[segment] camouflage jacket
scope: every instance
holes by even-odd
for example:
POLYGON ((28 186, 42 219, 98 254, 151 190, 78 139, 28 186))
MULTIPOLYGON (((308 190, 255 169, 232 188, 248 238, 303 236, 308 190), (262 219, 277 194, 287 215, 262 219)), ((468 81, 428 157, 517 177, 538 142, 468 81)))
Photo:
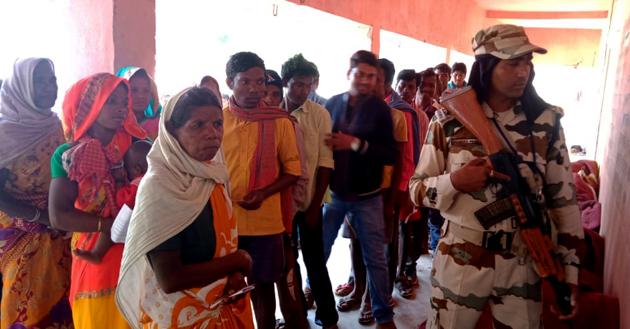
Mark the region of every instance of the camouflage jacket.
MULTIPOLYGON (((535 157, 536 166, 544 174, 545 186, 539 175, 535 175, 532 169, 524 162, 519 165, 520 173, 526 180, 532 191, 542 191, 546 197, 548 212, 556 230, 557 250, 562 256, 568 282, 577 284, 577 276, 579 261, 577 250, 581 245, 583 234, 579 209, 577 205, 576 196, 564 134, 559 120, 562 115, 562 109, 555 107, 547 108, 532 124, 536 157, 532 152, 529 130, 525 115, 519 105, 506 112, 495 114, 486 103, 482 106, 489 120, 495 117, 498 124, 521 160, 532 163, 535 157)), ((456 190, 450 181, 450 173, 458 169, 473 159, 487 155, 480 142, 451 115, 447 115, 440 118, 436 114, 429 127, 427 137, 420 156, 420 161, 410 182, 410 192, 412 201, 416 204, 438 209, 444 218, 471 229, 483 231, 484 229, 473 213, 496 200, 495 187, 489 186, 478 192, 472 193, 463 193, 456 190)), ((490 228, 490 230, 511 230, 511 221, 505 220, 490 228)), ((510 149, 497 130, 498 137, 505 142, 506 149, 510 149)))

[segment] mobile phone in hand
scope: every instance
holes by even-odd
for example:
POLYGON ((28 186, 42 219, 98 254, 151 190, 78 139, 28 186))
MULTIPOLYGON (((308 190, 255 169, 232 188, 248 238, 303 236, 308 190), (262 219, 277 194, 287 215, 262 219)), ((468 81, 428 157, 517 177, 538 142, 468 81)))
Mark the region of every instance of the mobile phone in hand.
POLYGON ((248 285, 235 292, 231 294, 226 297, 228 299, 233 299, 249 292, 255 289, 255 285, 248 285))
POLYGON ((251 291, 255 288, 255 285, 249 285, 240 289, 229 295, 218 298, 215 302, 210 305, 210 309, 215 309, 224 304, 228 302, 237 298, 238 297, 251 291))

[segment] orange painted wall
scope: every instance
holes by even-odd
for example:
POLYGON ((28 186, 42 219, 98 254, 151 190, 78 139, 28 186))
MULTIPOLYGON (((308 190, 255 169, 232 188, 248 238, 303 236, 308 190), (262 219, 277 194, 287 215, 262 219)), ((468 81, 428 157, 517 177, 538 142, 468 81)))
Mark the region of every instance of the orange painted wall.
POLYGON ((470 41, 473 35, 486 24, 485 12, 472 0, 399 0, 395 1, 387 0, 364 0, 360 1, 342 0, 288 0, 295 3, 308 6, 362 23, 411 37, 424 42, 447 48, 451 48, 464 53, 471 53, 470 41))
MULTIPOLYGON (((464 53, 471 54, 471 39, 478 30, 500 22, 496 19, 487 17, 487 13, 472 0, 400 0, 396 1, 382 0, 288 0, 295 3, 305 5, 375 27, 375 30, 382 29, 412 37, 418 40, 464 53)), ((573 65, 580 62, 582 66, 592 67, 597 59, 601 36, 601 30, 527 28, 530 39, 547 48, 550 52, 536 60, 537 63, 566 65, 573 65)), ((373 45, 373 50, 378 49, 378 45, 373 45)))
POLYGON ((579 63, 580 67, 589 67, 596 66, 602 33, 602 30, 545 28, 526 28, 526 32, 531 42, 544 48, 548 49, 548 53, 543 56, 537 56, 535 60, 538 64, 542 63, 546 64, 573 65, 579 63))

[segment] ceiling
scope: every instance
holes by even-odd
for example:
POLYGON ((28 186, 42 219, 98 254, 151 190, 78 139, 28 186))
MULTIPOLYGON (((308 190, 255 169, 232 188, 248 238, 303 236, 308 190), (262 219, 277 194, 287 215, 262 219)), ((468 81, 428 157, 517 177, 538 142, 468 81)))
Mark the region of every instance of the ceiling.
POLYGON ((594 11, 609 10, 612 4, 612 0, 476 0, 479 6, 487 10, 520 11, 543 11, 547 12, 562 11, 594 11))
MULTIPOLYGON (((488 11, 496 11, 495 15, 501 15, 501 12, 569 12, 569 17, 571 13, 586 12, 595 13, 593 12, 609 11, 612 5, 612 0, 476 0, 477 4, 484 9, 488 11)), ((603 18, 595 19, 591 18, 583 19, 568 18, 558 19, 536 19, 535 17, 513 18, 503 18, 497 17, 496 19, 502 23, 519 25, 527 27, 546 28, 599 29, 605 30, 608 25, 608 18, 603 18)))

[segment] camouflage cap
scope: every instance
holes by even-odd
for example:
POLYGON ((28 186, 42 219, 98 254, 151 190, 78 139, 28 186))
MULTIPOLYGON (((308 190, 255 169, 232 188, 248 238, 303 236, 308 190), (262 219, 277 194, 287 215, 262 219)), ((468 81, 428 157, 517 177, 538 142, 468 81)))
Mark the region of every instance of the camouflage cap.
POLYGON ((501 59, 513 59, 534 52, 543 54, 547 53, 547 49, 531 44, 522 26, 510 25, 505 24, 503 25, 495 25, 480 31, 476 34, 472 41, 472 46, 475 56, 480 55, 489 54, 501 59))

